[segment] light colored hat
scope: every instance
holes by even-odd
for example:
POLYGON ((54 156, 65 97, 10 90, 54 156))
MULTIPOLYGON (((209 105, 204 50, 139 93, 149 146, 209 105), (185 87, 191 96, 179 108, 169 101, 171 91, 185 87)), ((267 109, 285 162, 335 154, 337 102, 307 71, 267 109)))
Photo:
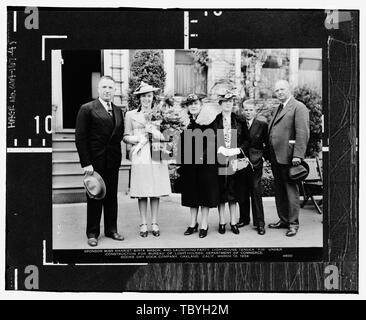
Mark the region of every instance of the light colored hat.
POLYGON ((83 182, 87 193, 90 198, 98 200, 102 200, 105 197, 106 193, 106 188, 105 183, 101 176, 96 172, 94 171, 95 172, 91 175, 85 175, 83 182))
POLYGON ((139 86, 133 94, 135 95, 139 95, 150 92, 154 92, 160 90, 160 88, 156 88, 142 81, 141 82, 139 86))

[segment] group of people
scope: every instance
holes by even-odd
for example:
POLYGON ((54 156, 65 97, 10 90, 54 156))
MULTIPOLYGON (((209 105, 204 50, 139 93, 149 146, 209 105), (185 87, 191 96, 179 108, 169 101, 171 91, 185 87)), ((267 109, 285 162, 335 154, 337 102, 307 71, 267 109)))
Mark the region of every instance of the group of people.
MULTIPOLYGON (((270 123, 256 117, 256 106, 252 103, 243 102, 244 115, 239 115, 233 111, 235 94, 228 92, 220 96, 219 101, 222 110, 211 123, 200 123, 199 118, 203 106, 201 99, 195 94, 190 94, 182 103, 189 116, 189 123, 180 135, 178 146, 177 159, 182 206, 190 208, 191 221, 184 235, 189 236, 198 231, 200 239, 208 235, 208 217, 210 208, 218 208, 219 214, 218 232, 222 234, 226 233, 225 207, 227 202, 230 213, 230 229, 235 234, 240 234, 239 228, 250 224, 250 209, 252 205, 253 223, 260 235, 265 235, 265 222, 260 183, 265 159, 270 160, 275 182, 275 196, 279 222, 269 224, 269 228, 287 228, 286 235, 290 237, 297 234, 299 227, 299 188, 297 182, 290 180, 288 173, 290 167, 299 165, 304 158, 309 138, 309 113, 305 105, 298 101, 291 95, 290 86, 286 80, 276 82, 275 93, 280 102, 270 123), (240 209, 239 222, 236 213, 237 203, 240 209), (200 226, 197 220, 201 210, 200 226)), ((124 118, 121 110, 112 103, 115 90, 115 83, 112 77, 102 76, 98 86, 99 98, 82 106, 79 111, 76 123, 76 144, 82 168, 87 176, 97 171, 103 179, 106 187, 105 198, 98 200, 87 196, 87 232, 88 244, 93 247, 97 246, 100 233, 100 222, 103 210, 105 236, 121 242, 125 238, 117 231, 117 203, 118 175, 121 159, 121 140, 130 145, 131 164, 130 197, 137 198, 141 221, 139 233, 141 237, 147 237, 149 233, 147 213, 149 202, 151 214, 151 231, 154 237, 161 236, 158 222, 160 197, 167 196, 172 192, 167 161, 152 158, 151 137, 156 141, 164 141, 165 137, 160 131, 152 129, 147 117, 154 105, 156 88, 142 81, 134 93, 138 98, 140 103, 138 108, 127 112, 124 118)))

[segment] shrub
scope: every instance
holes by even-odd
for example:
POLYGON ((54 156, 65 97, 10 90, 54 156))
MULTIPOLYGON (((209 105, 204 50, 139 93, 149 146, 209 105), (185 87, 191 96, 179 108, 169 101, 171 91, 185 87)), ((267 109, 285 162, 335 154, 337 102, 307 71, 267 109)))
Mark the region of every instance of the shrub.
MULTIPOLYGON (((315 90, 307 86, 302 87, 297 87, 294 91, 294 98, 300 101, 306 105, 310 112, 310 138, 307 149, 306 153, 306 157, 316 157, 321 150, 322 128, 322 100, 320 94, 315 90)), ((269 99, 265 100, 261 99, 256 99, 258 100, 253 100, 257 107, 258 115, 267 119, 267 123, 269 124, 274 114, 275 107, 280 103, 277 99, 269 99)), ((239 113, 242 113, 242 107, 239 111, 239 113)))
POLYGON ((313 157, 317 156, 321 149, 322 129, 322 100, 320 94, 315 90, 307 86, 303 86, 295 89, 294 92, 294 97, 306 105, 310 112, 310 138, 307 149, 306 156, 309 157, 313 157))
POLYGON ((161 89, 161 92, 163 92, 165 83, 166 75, 164 69, 162 53, 160 50, 137 50, 132 60, 130 71, 129 86, 129 91, 128 98, 129 110, 135 109, 139 106, 139 101, 133 93, 137 88, 142 80, 143 81, 153 86, 161 89))
POLYGON ((275 195, 274 192, 274 179, 271 168, 268 163, 268 165, 264 167, 263 171, 263 175, 261 180, 262 196, 263 197, 272 197, 275 195))

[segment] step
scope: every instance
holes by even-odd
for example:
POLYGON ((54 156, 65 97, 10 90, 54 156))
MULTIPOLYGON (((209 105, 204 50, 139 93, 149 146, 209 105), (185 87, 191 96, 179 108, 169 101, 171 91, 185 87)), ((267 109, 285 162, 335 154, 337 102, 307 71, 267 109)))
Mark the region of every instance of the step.
MULTIPOLYGON (((62 203, 71 203, 84 202, 86 201, 85 192, 83 185, 83 174, 54 174, 53 177, 52 189, 53 195, 53 204, 62 203)), ((125 194, 127 194, 129 187, 129 174, 127 169, 121 168, 119 174, 118 192, 125 194)))
MULTIPOLYGON (((56 173, 58 174, 53 174, 52 179, 52 188, 55 189, 65 189, 69 188, 70 189, 83 188, 83 182, 84 174, 82 173, 75 173, 77 174, 69 173, 56 173)), ((127 170, 120 170, 119 175, 119 184, 124 185, 128 184, 128 182, 129 174, 127 170)))
POLYGON ((68 189, 83 188, 83 179, 84 175, 82 174, 73 174, 67 175, 64 174, 60 175, 53 175, 52 180, 52 188, 55 189, 68 189))
POLYGON ((86 194, 84 188, 79 188, 81 189, 67 189, 53 190, 52 195, 52 200, 53 204, 77 203, 81 203, 86 202, 86 194))
POLYGON ((52 138, 53 140, 58 139, 75 139, 75 132, 72 132, 68 133, 54 133, 52 136, 52 138))
POLYGON ((55 160, 66 160, 79 161, 79 157, 77 152, 76 149, 67 148, 65 149, 53 149, 52 155, 52 159, 55 160))
POLYGON ((83 171, 79 162, 53 162, 52 167, 52 171, 53 175, 58 174, 83 174, 83 171))
POLYGON ((76 151, 75 139, 56 139, 52 140, 52 146, 53 150, 58 149, 71 149, 76 151))
MULTIPOLYGON (((73 161, 75 160, 73 160, 54 159, 52 162, 53 174, 60 174, 64 173, 81 174, 83 173, 79 160, 73 161)), ((120 170, 129 170, 131 166, 131 162, 128 160, 123 160, 121 164, 120 170)))

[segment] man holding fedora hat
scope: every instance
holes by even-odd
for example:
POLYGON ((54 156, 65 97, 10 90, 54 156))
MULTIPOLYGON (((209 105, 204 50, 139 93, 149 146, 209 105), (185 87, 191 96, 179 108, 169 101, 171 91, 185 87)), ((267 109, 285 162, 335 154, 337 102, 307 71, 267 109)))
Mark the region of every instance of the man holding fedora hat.
POLYGON ((115 92, 115 82, 113 78, 108 76, 102 76, 98 85, 98 90, 99 98, 86 104, 82 105, 77 116, 76 125, 76 143, 81 165, 85 173, 84 184, 87 194, 87 228, 86 232, 88 239, 88 244, 93 247, 98 246, 98 238, 100 234, 100 224, 102 209, 104 212, 104 230, 105 236, 118 241, 124 240, 123 236, 117 232, 117 196, 119 169, 122 157, 121 150, 121 141, 123 137, 124 125, 123 115, 121 110, 112 103, 115 92))
POLYGON ((289 82, 280 79, 275 86, 275 93, 280 103, 276 109, 268 130, 269 134, 269 149, 271 160, 271 165, 274 177, 276 206, 278 215, 280 219, 277 223, 270 224, 269 228, 279 229, 284 228, 288 229, 286 236, 291 237, 297 234, 299 227, 299 215, 300 205, 298 180, 305 177, 306 173, 302 164, 306 151, 310 133, 309 124, 309 112, 306 106, 291 95, 289 82))

